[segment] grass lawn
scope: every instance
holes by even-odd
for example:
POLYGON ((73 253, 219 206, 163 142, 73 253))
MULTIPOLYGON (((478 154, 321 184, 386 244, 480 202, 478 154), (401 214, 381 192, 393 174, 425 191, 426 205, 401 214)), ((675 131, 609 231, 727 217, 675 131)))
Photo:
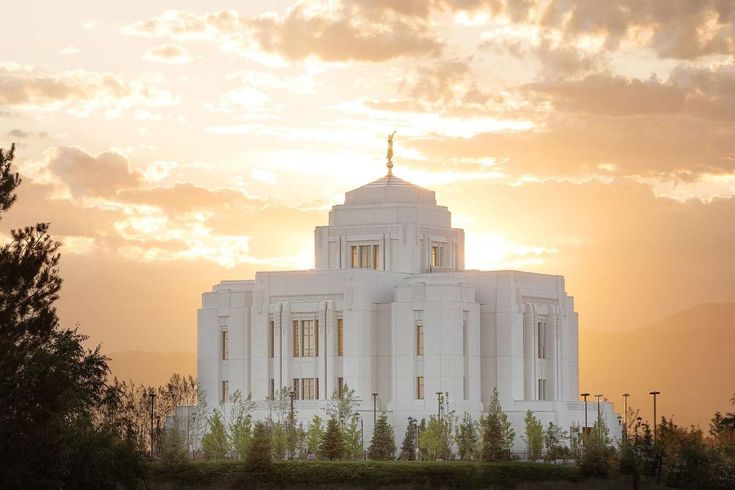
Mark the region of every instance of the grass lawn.
POLYGON ((162 463, 149 463, 146 470, 147 486, 154 488, 235 488, 266 486, 305 486, 361 487, 390 486, 475 488, 498 487, 512 487, 516 483, 524 481, 578 481, 578 472, 576 466, 521 462, 504 462, 492 463, 461 461, 431 462, 416 462, 402 461, 380 462, 376 461, 360 462, 297 461, 273 463, 269 469, 249 469, 242 462, 234 461, 192 462, 179 466, 169 466, 162 463))

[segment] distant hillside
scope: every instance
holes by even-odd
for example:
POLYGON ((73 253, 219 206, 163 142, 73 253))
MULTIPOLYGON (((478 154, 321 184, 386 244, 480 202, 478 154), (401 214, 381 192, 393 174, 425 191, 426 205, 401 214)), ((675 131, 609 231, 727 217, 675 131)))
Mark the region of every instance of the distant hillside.
POLYGON ((137 384, 156 385, 163 385, 173 373, 196 376, 196 354, 192 352, 169 352, 125 351, 108 354, 110 358, 111 375, 121 380, 129 381, 131 380, 137 384))
POLYGON ((677 424, 699 424, 705 431, 715 410, 726 411, 729 407, 729 399, 735 392, 735 303, 720 304, 702 304, 676 314, 660 322, 630 331, 606 332, 581 328, 580 333, 580 390, 595 394, 600 392, 616 404, 616 409, 622 412, 622 393, 630 392, 629 405, 642 409, 641 414, 645 419, 652 416, 652 398, 648 393, 653 390, 659 391, 658 415, 674 415, 677 424))

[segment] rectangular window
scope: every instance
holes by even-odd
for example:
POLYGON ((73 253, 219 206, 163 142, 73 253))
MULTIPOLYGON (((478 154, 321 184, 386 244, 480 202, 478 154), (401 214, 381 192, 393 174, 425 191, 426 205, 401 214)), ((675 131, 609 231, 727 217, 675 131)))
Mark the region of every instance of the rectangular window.
POLYGON ((545 400, 547 399, 546 386, 546 379, 538 379, 538 399, 541 400, 545 400))
POLYGON ((344 389, 344 381, 343 377, 339 377, 337 378, 338 386, 337 390, 338 392, 338 396, 341 397, 342 397, 344 389))
POLYGON ((301 399, 300 396, 300 389, 299 391, 300 386, 299 379, 297 378, 293 378, 293 382, 292 389, 294 392, 294 399, 301 399))
POLYGON ((316 354, 316 337, 315 320, 302 320, 303 338, 303 342, 302 357, 314 357, 316 354))
POLYGON ((222 347, 221 356, 222 360, 229 360, 229 339, 227 330, 223 330, 221 333, 221 349, 222 347))
POLYGON ((337 332, 338 336, 337 355, 342 357, 344 354, 344 323, 342 318, 337 318, 337 332))
POLYGON ((424 341, 423 324, 417 322, 416 327, 416 355, 420 356, 424 356, 424 341))
POLYGON ((272 319, 269 323, 269 332, 268 336, 269 352, 269 357, 274 359, 275 347, 275 323, 272 319))
POLYGON ((309 400, 318 399, 318 378, 301 378, 302 392, 302 398, 300 399, 309 400))
POLYGON ((380 263, 379 246, 377 245, 373 245, 372 248, 373 253, 372 268, 376 270, 380 268, 380 263))
POLYGON ((539 359, 546 359, 546 320, 538 321, 537 328, 537 354, 539 359))
POLYGON ((225 403, 229 401, 229 384, 227 380, 223 380, 221 384, 221 403, 225 403))
POLYGON ((468 332, 468 312, 463 310, 462 336, 463 340, 464 371, 463 382, 463 399, 468 401, 468 332))
POLYGON ((359 256, 359 247, 355 245, 354 244, 351 248, 352 264, 352 268, 358 268, 360 267, 359 256))
POLYGON ((443 247, 437 245, 433 245, 431 251, 431 263, 432 267, 443 267, 443 247))
POLYGON ((273 399, 275 398, 275 385, 274 378, 270 378, 269 396, 272 400, 273 399))
POLYGON ((300 357, 300 337, 299 320, 293 320, 293 357, 300 357))
POLYGON ((361 268, 372 268, 372 262, 371 245, 360 245, 360 262, 361 268))
POLYGON ((314 378, 315 386, 314 399, 319 399, 319 378, 314 378))
POLYGON ((420 400, 424 400, 424 378, 423 376, 419 376, 418 378, 417 376, 416 394, 416 398, 420 400))

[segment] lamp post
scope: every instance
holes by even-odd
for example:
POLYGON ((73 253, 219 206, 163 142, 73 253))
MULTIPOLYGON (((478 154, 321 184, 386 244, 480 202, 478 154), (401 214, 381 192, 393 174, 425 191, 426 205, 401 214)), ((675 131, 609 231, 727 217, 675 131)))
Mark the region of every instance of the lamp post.
POLYGON ((441 422, 442 416, 442 407, 443 403, 442 397, 443 399, 443 393, 441 392, 436 392, 438 405, 438 418, 439 422, 441 422))
POLYGON ((373 430, 375 430, 375 427, 377 423, 377 401, 378 393, 372 393, 373 401, 373 410, 374 422, 374 426, 373 430))
POLYGON ((363 420, 362 416, 358 413, 358 415, 360 419, 361 442, 361 447, 363 461, 365 459, 364 440, 364 427, 363 420))
POLYGON ((290 460, 293 460, 294 456, 295 436, 294 432, 295 428, 294 411, 294 399, 296 394, 294 390, 290 390, 288 394, 290 399, 289 427, 289 450, 290 460))
POLYGON ((622 395, 624 399, 624 420, 625 426, 624 424, 623 438, 627 440, 628 430, 628 397, 630 396, 627 392, 622 395))
POLYGON ((600 398, 604 395, 600 394, 596 394, 598 395, 594 395, 597 399, 597 417, 598 421, 599 421, 601 417, 600 406, 600 398))
POLYGON ((150 452, 150 457, 153 458, 154 450, 154 406, 156 395, 152 387, 149 391, 150 411, 150 445, 151 443, 150 452))
POLYGON ((585 411, 584 418, 584 431, 585 433, 588 425, 587 410, 587 397, 591 395, 588 393, 582 393, 581 396, 583 397, 584 401, 584 413, 585 411))
POLYGON ((653 396, 653 434, 654 444, 656 443, 657 437, 657 395, 661 394, 659 391, 652 391, 648 393, 653 396))

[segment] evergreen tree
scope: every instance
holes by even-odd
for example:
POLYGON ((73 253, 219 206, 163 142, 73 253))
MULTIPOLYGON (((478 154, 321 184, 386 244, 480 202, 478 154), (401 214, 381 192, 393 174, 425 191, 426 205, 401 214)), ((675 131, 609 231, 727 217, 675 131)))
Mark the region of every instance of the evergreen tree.
POLYGON ((345 445, 343 435, 338 422, 335 418, 330 417, 323 438, 319 447, 319 454, 322 459, 335 460, 339 460, 343 458, 345 453, 345 445))
POLYGON ((487 416, 482 422, 484 424, 482 458, 487 461, 505 460, 510 458, 510 451, 515 437, 515 433, 507 416, 503 411, 499 399, 497 387, 494 387, 487 416))
POLYGON ((378 419, 373 432, 373 436, 368 451, 368 458, 375 460, 393 460, 395 457, 396 448, 393 428, 388 422, 386 414, 382 414, 378 419))
POLYGON ((245 460, 246 465, 250 471, 267 471, 270 467, 272 462, 271 458, 270 435, 267 426, 261 422, 257 422, 254 427, 252 440, 247 450, 245 460))
POLYGON ((214 409, 212 414, 208 419, 208 426, 207 431, 202 438, 202 449, 206 459, 215 460, 225 459, 228 455, 229 449, 227 434, 221 413, 218 409, 214 409))
MULTIPOLYGON (((6 488, 27 487, 29 483, 42 488, 133 486, 142 475, 141 461, 134 448, 129 421, 112 416, 121 401, 118 390, 107 382, 109 368, 99 346, 90 351, 82 345, 88 339, 75 330, 60 327, 55 308, 62 282, 59 272, 60 244, 50 237, 48 222, 11 231, 10 240, 0 240, 0 260, 0 483, 6 488)), ((14 155, 14 145, 9 151, 0 150, 0 212, 7 211, 16 200, 15 191, 22 179, 11 168, 14 155)))
POLYGON ((409 416, 405 435, 402 442, 400 459, 407 460, 415 460, 416 458, 417 425, 416 420, 409 416))
POLYGON ((525 436, 524 438, 528 446, 528 459, 532 461, 538 460, 541 456, 544 439, 544 431, 541 422, 536 418, 531 410, 528 410, 524 419, 525 425, 525 436))
POLYGON ((318 454, 319 446, 323 438, 324 432, 322 419, 318 415, 314 415, 313 420, 308 424, 306 439, 307 453, 315 456, 318 454))
POLYGON ((464 460, 473 459, 476 455, 476 450, 478 442, 478 435, 477 424, 472 419, 469 413, 465 413, 462 422, 458 427, 457 433, 455 437, 460 459, 464 460))

